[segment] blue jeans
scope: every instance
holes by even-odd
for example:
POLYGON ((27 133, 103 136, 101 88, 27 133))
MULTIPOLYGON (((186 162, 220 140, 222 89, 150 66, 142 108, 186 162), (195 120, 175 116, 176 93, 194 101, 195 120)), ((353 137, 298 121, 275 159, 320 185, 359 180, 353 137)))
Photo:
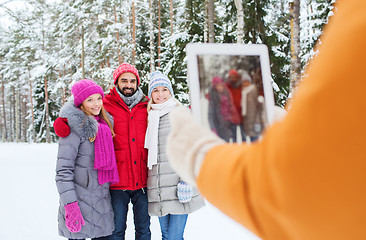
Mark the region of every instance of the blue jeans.
POLYGON ((246 141, 246 137, 243 126, 241 125, 243 124, 235 125, 237 124, 232 124, 231 127, 232 132, 233 136, 233 142, 237 142, 237 127, 239 127, 243 143, 244 142, 246 141))
POLYGON ((188 214, 178 215, 169 214, 167 215, 159 218, 162 236, 162 240, 183 240, 184 231, 186 224, 188 216, 188 214))
POLYGON ((114 214, 115 229, 110 237, 111 240, 125 240, 125 233, 127 226, 127 219, 128 205, 131 200, 133 205, 133 209, 135 229, 135 240, 151 240, 150 223, 150 217, 148 214, 148 203, 146 191, 146 188, 143 189, 135 190, 110 190, 111 197, 114 214))
MULTIPOLYGON (((104 236, 106 237, 91 238, 91 240, 108 240, 109 238, 109 236, 104 236)), ((86 240, 84 239, 68 239, 71 240, 86 240)))
MULTIPOLYGON (((242 142, 246 142, 246 134, 245 134, 243 126, 241 124, 239 125, 234 125, 234 123, 231 127, 232 132, 233 136, 233 142, 237 142, 237 127, 239 127, 242 138, 242 142)), ((252 142, 253 142, 257 140, 258 138, 258 136, 250 136, 251 143, 252 142)))

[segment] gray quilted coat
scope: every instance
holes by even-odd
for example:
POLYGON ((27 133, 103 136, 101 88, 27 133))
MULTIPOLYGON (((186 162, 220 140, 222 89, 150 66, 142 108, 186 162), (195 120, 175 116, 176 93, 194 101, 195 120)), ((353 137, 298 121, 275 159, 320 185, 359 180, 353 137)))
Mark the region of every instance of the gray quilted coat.
POLYGON ((170 131, 169 113, 160 117, 158 137, 158 157, 157 164, 153 165, 152 169, 148 171, 147 187, 148 201, 148 210, 150 216, 156 216, 160 217, 169 214, 188 214, 197 210, 205 205, 203 198, 200 195, 196 188, 193 188, 193 198, 187 203, 180 203, 177 196, 177 185, 180 180, 180 178, 176 172, 172 169, 166 155, 166 151, 167 137, 170 131))
POLYGON ((114 218, 109 190, 109 182, 102 185, 98 184, 97 171, 94 167, 94 143, 89 141, 88 137, 92 137, 97 133, 98 127, 98 122, 91 116, 87 117, 81 110, 77 108, 71 103, 67 103, 62 108, 60 112, 60 117, 67 118, 71 131, 67 137, 59 139, 59 142, 56 171, 56 183, 58 191, 60 195, 60 202, 58 220, 59 234, 67 238, 79 239, 82 238, 94 238, 104 236, 111 235, 114 229, 114 218), (64 206, 75 201, 78 202, 85 224, 78 233, 72 233, 66 228, 64 216, 65 216, 64 206))

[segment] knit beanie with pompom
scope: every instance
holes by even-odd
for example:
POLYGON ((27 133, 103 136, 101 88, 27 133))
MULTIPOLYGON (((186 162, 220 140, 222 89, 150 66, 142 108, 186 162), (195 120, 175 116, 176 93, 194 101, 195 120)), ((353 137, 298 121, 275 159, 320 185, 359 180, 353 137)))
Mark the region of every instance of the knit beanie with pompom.
POLYGON ((158 87, 159 86, 164 86, 168 88, 172 96, 174 96, 174 92, 173 91, 171 82, 168 77, 159 71, 156 71, 152 73, 151 72, 149 85, 148 92, 148 97, 151 98, 151 94, 154 88, 158 87))

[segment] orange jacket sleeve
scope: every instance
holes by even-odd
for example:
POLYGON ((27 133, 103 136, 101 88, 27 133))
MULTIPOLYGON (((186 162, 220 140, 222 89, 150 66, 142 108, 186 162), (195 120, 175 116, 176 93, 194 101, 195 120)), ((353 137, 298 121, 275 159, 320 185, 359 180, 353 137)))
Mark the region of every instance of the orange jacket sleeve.
POLYGON ((339 0, 335 16, 331 17, 330 24, 326 27, 319 54, 310 65, 307 78, 303 82, 295 96, 290 110, 284 120, 271 126, 266 132, 260 142, 249 146, 233 144, 220 145, 210 150, 206 156, 197 180, 198 187, 205 197, 225 213, 264 239, 304 239, 308 240, 327 239, 366 239, 366 232, 364 228, 366 221, 366 0, 339 0))

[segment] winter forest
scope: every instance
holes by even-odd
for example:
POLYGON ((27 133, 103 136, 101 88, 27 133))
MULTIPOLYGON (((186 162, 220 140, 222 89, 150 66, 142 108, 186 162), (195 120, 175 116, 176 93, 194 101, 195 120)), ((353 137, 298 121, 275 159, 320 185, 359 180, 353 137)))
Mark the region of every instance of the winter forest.
POLYGON ((146 93, 149 73, 159 69, 172 79, 175 97, 185 104, 189 104, 189 96, 186 73, 187 69, 185 46, 189 42, 267 44, 269 51, 276 105, 284 106, 296 85, 304 74, 309 62, 316 54, 316 45, 321 44, 320 37, 324 26, 336 10, 334 6, 334 0, 142 0, 23 0, 25 8, 11 9, 12 0, 1 0, 0 5, 0 18, 7 18, 8 24, 0 24, 0 142, 55 142, 57 139, 52 126, 62 105, 68 100, 70 93, 70 85, 81 79, 88 78, 102 86, 107 93, 112 86, 112 76, 114 69, 124 62, 134 64, 140 72, 142 90, 146 93))

